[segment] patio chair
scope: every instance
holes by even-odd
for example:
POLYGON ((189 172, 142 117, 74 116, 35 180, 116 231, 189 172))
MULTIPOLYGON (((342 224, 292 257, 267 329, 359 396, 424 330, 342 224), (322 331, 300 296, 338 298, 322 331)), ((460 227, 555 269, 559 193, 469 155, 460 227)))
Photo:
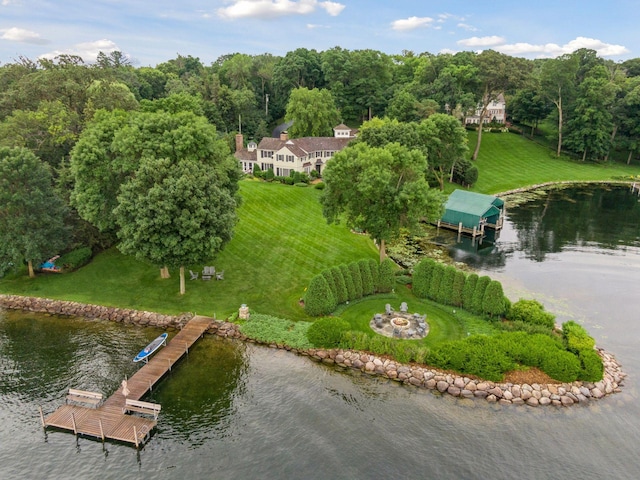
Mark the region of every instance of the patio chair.
POLYGON ((198 278, 198 273, 191 270, 189 270, 190 276, 191 277, 190 280, 197 280, 198 278))
POLYGON ((224 278, 224 270, 222 271, 220 271, 215 274, 216 278, 216 280, 223 280, 224 278))
POLYGON ((408 306, 406 302, 402 302, 400 307, 400 311, 403 313, 407 313, 408 311, 408 306))
POLYGON ((215 267, 211 266, 205 266, 204 268, 203 266, 202 277, 200 277, 204 280, 211 280, 211 279, 215 274, 215 267))

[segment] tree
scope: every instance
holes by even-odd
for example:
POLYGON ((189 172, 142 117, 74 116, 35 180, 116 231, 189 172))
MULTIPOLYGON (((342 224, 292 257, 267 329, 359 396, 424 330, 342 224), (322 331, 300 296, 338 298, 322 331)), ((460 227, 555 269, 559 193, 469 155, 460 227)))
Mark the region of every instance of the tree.
POLYGON ((111 112, 103 111, 97 112, 93 119, 85 128, 71 153, 70 170, 73 177, 73 189, 70 196, 70 203, 78 212, 81 218, 87 221, 104 233, 116 234, 117 226, 113 215, 113 211, 117 204, 117 196, 121 185, 136 169, 138 165, 138 160, 119 155, 112 145, 115 136, 127 123, 129 114, 123 111, 116 110, 111 112))
POLYGON ((237 190, 237 165, 223 140, 216 140, 215 127, 208 124, 205 118, 182 112, 166 121, 167 114, 139 115, 135 124, 120 137, 122 152, 133 160, 140 154, 140 163, 133 176, 122 184, 114 213, 118 226, 119 248, 122 252, 161 266, 180 268, 180 294, 185 294, 184 266, 208 261, 229 242, 236 222, 237 190), (157 144, 144 144, 143 139, 154 138, 157 144), (161 138, 153 137, 162 130, 161 138))
POLYGON ((579 94, 573 116, 568 125, 568 132, 566 140, 567 147, 576 152, 581 153, 583 161, 590 156, 599 159, 604 157, 609 152, 611 135, 614 125, 610 108, 616 98, 616 86, 609 81, 604 67, 598 66, 591 70, 578 89, 579 94))
POLYGON ((455 164, 464 159, 468 151, 466 131, 458 119, 446 114, 434 114, 422 122, 419 127, 421 140, 427 147, 430 170, 438 180, 441 190, 444 190, 444 180, 447 175, 452 182, 455 164))
POLYGON ((291 91, 290 98, 286 108, 286 121, 293 121, 293 124, 288 131, 293 138, 313 136, 315 137, 332 136, 332 128, 336 126, 339 122, 339 115, 334 103, 333 97, 329 91, 324 89, 309 89, 302 87, 291 91))
POLYGON ((64 225, 66 210, 64 203, 54 190, 49 167, 26 148, 16 148, 0 147, 0 269, 5 268, 10 264, 19 265, 26 260, 30 277, 35 277, 33 265, 57 253, 66 246, 68 232, 64 225))
POLYGON ((412 228, 423 218, 434 219, 441 216, 444 200, 440 193, 429 188, 424 175, 427 166, 425 156, 416 150, 410 150, 397 144, 391 144, 381 148, 372 148, 363 142, 340 151, 326 166, 323 175, 325 186, 321 199, 323 214, 329 223, 338 223, 343 215, 349 227, 366 231, 379 246, 381 262, 386 256, 385 243, 398 235, 401 227, 412 228))
POLYGON ((528 70, 530 70, 530 65, 524 59, 520 59, 513 57, 491 50, 485 50, 476 57, 475 65, 478 71, 479 83, 480 87, 478 91, 481 105, 476 147, 472 156, 472 160, 476 160, 480 150, 484 120, 488 113, 488 109, 490 104, 497 99, 499 95, 517 87, 522 83, 528 70))
POLYGON ((578 68, 578 57, 570 55, 547 60, 543 64, 540 74, 540 78, 542 91, 542 95, 548 99, 556 106, 558 117, 558 141, 556 155, 560 156, 563 143, 564 109, 567 97, 570 97, 575 87, 575 78, 578 68))

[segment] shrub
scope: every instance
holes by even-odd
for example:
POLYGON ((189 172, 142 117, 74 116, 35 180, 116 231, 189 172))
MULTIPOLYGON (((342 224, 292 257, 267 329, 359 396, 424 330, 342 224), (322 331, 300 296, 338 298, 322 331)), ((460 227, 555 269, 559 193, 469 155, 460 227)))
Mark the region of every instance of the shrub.
POLYGON ((385 258, 381 263, 379 269, 378 292, 384 293, 391 292, 395 287, 395 280, 394 269, 395 265, 393 261, 389 258, 385 258))
POLYGON ((397 275, 395 280, 397 285, 398 284, 403 285, 407 285, 412 284, 413 280, 411 276, 407 275, 397 275))
POLYGON ((413 294, 420 298, 427 298, 428 296, 431 272, 436 261, 428 258, 425 258, 418 263, 414 268, 412 286, 413 294))
POLYGON ((337 304, 336 300, 326 280, 322 274, 319 274, 312 278, 304 298, 304 304, 305 311, 308 315, 313 316, 325 315, 330 313, 336 308, 337 304))
POLYGON ((331 273, 333 277, 336 288, 337 293, 336 302, 339 304, 345 303, 348 299, 348 293, 344 278, 342 272, 340 268, 336 266, 331 268, 331 273))
POLYGON ((456 269, 451 266, 446 266, 443 273, 438 292, 436 300, 440 303, 444 305, 451 305, 451 293, 452 291, 454 278, 456 273, 456 269))
POLYGON ((372 281, 374 286, 374 291, 377 292, 379 291, 379 281, 380 279, 379 264, 376 260, 372 259, 368 259, 370 272, 372 277, 372 281))
POLYGON ((565 350, 556 349, 555 351, 552 350, 546 351, 542 361, 541 369, 547 374, 554 379, 563 382, 572 382, 576 380, 581 370, 580 362, 574 354, 565 350))
POLYGON ((435 264, 431 272, 431 277, 429 285, 428 298, 433 300, 437 300, 438 295, 440 286, 445 269, 445 265, 440 263, 435 263, 435 264))
POLYGON ((355 289, 355 294, 353 299, 358 299, 363 297, 363 287, 361 274, 359 268, 358 262, 351 262, 348 266, 355 289))
POLYGON ((325 186, 325 183, 323 182, 319 182, 315 184, 314 183, 314 188, 320 190, 324 190, 325 186))
POLYGON ((555 325, 555 317, 551 313, 544 311, 544 308, 542 304, 535 300, 529 300, 521 299, 510 306, 507 319, 514 321, 520 321, 535 324, 542 325, 550 329, 553 329, 555 325))
POLYGON ((363 295, 369 295, 374 294, 375 290, 368 260, 367 259, 363 259, 358 262, 358 266, 360 271, 362 282, 363 295))
POLYGON ((343 264, 339 266, 342 273, 347 291, 348 296, 347 301, 355 300, 356 296, 356 291, 353 279, 350 270, 347 265, 343 264))
POLYGON ((463 291, 466 279, 466 274, 460 270, 456 270, 452 287, 451 296, 451 305, 458 307, 462 307, 463 301, 463 291))
POLYGON ((463 290, 463 308, 469 311, 472 311, 473 295, 479 278, 477 274, 473 273, 466 277, 465 284, 463 290))
POLYGON ((502 286, 500 282, 492 279, 487 286, 482 301, 482 312, 489 315, 490 317, 499 316, 505 313, 505 309, 504 294, 502 286))
POLYGON ((566 321, 562 326, 563 337, 565 340, 568 350, 578 354, 581 351, 592 350, 595 346, 595 341, 582 326, 573 321, 566 321))
POLYGON ((601 358, 595 350, 591 349, 592 350, 582 350, 577 354, 581 364, 581 370, 578 378, 584 381, 597 382, 603 379, 604 368, 603 363, 601 358))
POLYGON ((321 273, 327 282, 332 293, 337 303, 338 295, 338 294, 336 286, 332 272, 328 269, 321 272, 321 273))
POLYGON ((272 168, 269 168, 267 171, 263 172, 263 178, 267 181, 271 181, 276 177, 272 168))
POLYGON ((483 276, 479 278, 473 293, 471 309, 472 312, 478 314, 482 313, 482 304, 485 292, 487 287, 491 281, 490 277, 487 276, 483 276))
POLYGON ((239 330, 248 337, 264 343, 286 344, 294 348, 307 349, 313 346, 309 341, 307 337, 308 330, 312 324, 309 322, 295 322, 267 315, 251 313, 250 319, 240 326, 239 330))
POLYGON ((62 266, 63 269, 68 270, 73 270, 85 265, 91 260, 92 256, 92 252, 91 248, 87 247, 81 247, 64 254, 59 258, 57 263, 62 266))
POLYGON ((307 187, 308 185, 307 183, 303 182, 298 182, 293 184, 295 185, 293 186, 300 187, 307 187))
POLYGON ((342 319, 335 317, 326 317, 315 321, 308 329, 307 334, 308 339, 315 347, 330 348, 335 348, 340 346, 343 334, 349 330, 350 326, 348 322, 342 319))

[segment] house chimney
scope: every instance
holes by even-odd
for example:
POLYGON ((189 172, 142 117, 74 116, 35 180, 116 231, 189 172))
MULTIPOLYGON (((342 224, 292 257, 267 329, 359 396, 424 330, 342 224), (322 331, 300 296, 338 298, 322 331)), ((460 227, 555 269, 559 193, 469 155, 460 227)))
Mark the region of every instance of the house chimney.
POLYGON ((236 153, 244 148, 243 138, 243 136, 241 133, 237 133, 239 134, 236 134, 235 139, 236 153))
POLYGON ((283 141, 287 141, 289 139, 287 131, 282 131, 280 134, 280 140, 283 141))

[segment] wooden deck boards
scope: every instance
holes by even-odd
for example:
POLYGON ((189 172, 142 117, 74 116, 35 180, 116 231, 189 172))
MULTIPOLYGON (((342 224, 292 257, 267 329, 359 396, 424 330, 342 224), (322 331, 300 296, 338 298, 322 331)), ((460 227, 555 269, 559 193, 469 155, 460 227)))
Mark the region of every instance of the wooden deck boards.
MULTIPOLYGON (((126 400, 122 392, 122 385, 103 404, 95 408, 67 404, 63 405, 44 419, 44 426, 70 430, 77 434, 131 443, 138 445, 144 442, 158 421, 134 415, 127 415, 122 412, 126 400)), ((128 399, 140 400, 173 366, 204 333, 212 322, 209 317, 195 316, 178 333, 127 381, 128 399)))

